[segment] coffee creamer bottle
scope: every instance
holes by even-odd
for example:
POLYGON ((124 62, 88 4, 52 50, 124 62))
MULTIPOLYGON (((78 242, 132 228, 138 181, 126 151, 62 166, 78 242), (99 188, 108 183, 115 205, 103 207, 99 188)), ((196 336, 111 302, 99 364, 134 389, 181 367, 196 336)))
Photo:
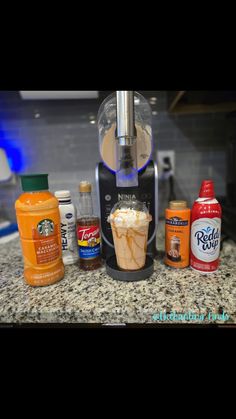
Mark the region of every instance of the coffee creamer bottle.
POLYGON ((55 195, 58 200, 61 220, 61 231, 62 251, 63 261, 64 265, 69 265, 77 263, 79 258, 77 239, 76 235, 76 231, 77 211, 75 205, 72 203, 70 191, 56 191, 55 195))
POLYGON ((221 222, 222 212, 220 204, 215 198, 214 185, 212 180, 206 180, 202 182, 199 197, 195 202, 192 209, 191 226, 191 253, 190 262, 191 268, 204 274, 216 272, 219 266, 220 241, 221 237, 221 222))
POLYGON ((24 274, 26 283, 32 286, 44 286, 52 284, 62 279, 64 275, 64 265, 62 259, 60 224, 60 215, 58 206, 58 202, 54 195, 48 191, 48 174, 39 174, 37 175, 25 175, 21 177, 22 188, 24 192, 17 200, 15 204, 18 226, 19 230, 24 261, 24 274))
POLYGON ((185 268, 189 266, 189 259, 190 237, 190 222, 191 212, 189 208, 187 208, 187 201, 171 201, 169 204, 169 208, 166 209, 165 216, 165 264, 171 267, 176 268, 185 268))

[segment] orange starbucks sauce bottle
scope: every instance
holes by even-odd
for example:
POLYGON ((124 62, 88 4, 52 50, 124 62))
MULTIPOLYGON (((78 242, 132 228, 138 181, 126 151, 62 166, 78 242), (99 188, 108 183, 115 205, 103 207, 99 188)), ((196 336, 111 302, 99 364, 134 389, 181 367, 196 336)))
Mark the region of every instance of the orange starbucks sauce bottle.
POLYGON ((16 213, 24 261, 24 276, 27 284, 34 286, 44 286, 52 284, 62 279, 64 275, 64 266, 62 260, 62 254, 60 228, 60 215, 58 205, 58 201, 48 190, 48 175, 25 175, 21 177, 22 188, 24 192, 17 200, 15 204, 16 213))
POLYGON ((190 260, 190 222, 191 210, 187 206, 186 201, 170 201, 168 210, 166 208, 165 219, 165 264, 171 267, 176 268, 185 268, 189 266, 190 260))

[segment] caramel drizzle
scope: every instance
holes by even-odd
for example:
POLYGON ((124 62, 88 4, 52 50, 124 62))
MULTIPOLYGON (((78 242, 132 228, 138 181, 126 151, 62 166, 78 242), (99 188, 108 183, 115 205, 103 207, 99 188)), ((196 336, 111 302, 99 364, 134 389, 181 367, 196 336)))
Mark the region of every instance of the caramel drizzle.
POLYGON ((145 247, 143 248, 137 244, 137 243, 132 235, 128 234, 128 232, 132 232, 136 235, 143 238, 147 235, 145 234, 147 233, 143 234, 131 228, 127 229, 126 233, 122 233, 119 235, 116 227, 113 222, 112 228, 118 240, 119 239, 123 237, 125 237, 126 238, 127 244, 131 254, 131 259, 138 267, 138 269, 141 269, 142 266, 138 264, 138 261, 136 260, 132 250, 132 243, 134 243, 140 250, 144 250, 145 254, 147 249, 147 245, 145 242, 145 247))
MULTIPOLYGON (((145 219, 142 219, 140 220, 140 215, 144 212, 139 211, 135 211, 136 213, 136 219, 134 222, 135 225, 138 225, 141 220, 143 223, 151 221, 151 218, 149 214, 148 215, 145 219)), ((125 214, 126 216, 129 212, 130 214, 130 210, 116 210, 112 217, 111 216, 111 221, 112 223, 116 223, 116 218, 119 217, 120 214, 125 214)), ((122 223, 120 226, 124 227, 126 226, 126 222, 125 218, 122 219, 122 223)))

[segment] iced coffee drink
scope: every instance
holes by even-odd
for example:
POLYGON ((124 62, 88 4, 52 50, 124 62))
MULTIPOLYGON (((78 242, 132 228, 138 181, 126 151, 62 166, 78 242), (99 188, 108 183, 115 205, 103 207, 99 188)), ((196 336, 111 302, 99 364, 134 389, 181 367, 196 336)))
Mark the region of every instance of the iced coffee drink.
POLYGON ((117 262, 120 269, 131 271, 138 270, 144 267, 146 260, 147 247, 149 224, 152 218, 144 204, 138 201, 134 201, 130 202, 126 201, 120 201, 113 209, 108 219, 111 225, 117 262))

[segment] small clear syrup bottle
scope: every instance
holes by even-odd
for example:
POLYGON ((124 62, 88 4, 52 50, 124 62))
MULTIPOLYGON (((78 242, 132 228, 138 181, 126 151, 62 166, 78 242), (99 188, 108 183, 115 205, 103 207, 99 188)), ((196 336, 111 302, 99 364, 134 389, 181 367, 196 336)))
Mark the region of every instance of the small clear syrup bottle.
POLYGON ((86 181, 82 181, 84 182, 80 182, 79 189, 79 216, 77 220, 77 235, 79 250, 79 257, 80 255, 79 264, 81 269, 87 271, 93 270, 97 269, 101 267, 101 246, 100 223, 100 219, 93 214, 92 191, 92 184, 86 181))

